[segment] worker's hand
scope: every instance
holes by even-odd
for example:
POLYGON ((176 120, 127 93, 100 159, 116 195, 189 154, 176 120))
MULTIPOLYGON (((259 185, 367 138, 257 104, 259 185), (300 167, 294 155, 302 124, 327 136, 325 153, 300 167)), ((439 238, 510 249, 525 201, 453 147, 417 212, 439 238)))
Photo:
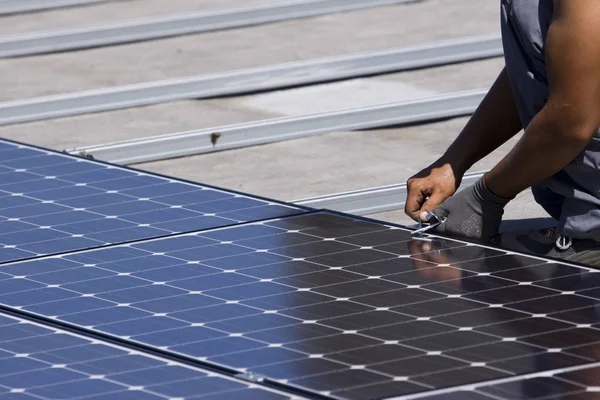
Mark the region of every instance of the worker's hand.
POLYGON ((438 233, 487 244, 497 236, 505 207, 510 200, 498 196, 492 192, 485 186, 483 179, 479 179, 474 185, 459 192, 449 198, 432 212, 439 221, 445 221, 434 230, 438 233))
POLYGON ((448 163, 438 160, 437 162, 419 172, 407 181, 407 196, 405 204, 405 213, 414 220, 426 222, 426 218, 427 214, 437 207, 444 201, 455 193, 462 179, 462 174, 457 174, 448 163))

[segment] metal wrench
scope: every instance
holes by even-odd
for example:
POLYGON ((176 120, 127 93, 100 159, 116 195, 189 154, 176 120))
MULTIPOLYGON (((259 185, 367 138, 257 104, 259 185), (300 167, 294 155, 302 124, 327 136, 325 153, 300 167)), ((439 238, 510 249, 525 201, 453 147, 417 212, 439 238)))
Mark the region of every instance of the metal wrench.
POLYGON ((420 219, 418 224, 419 228, 416 230, 411 232, 411 235, 419 235, 427 232, 435 228, 441 224, 445 222, 445 218, 440 219, 436 217, 433 213, 429 213, 427 217, 428 217, 428 221, 435 220, 435 222, 430 222, 428 226, 423 226, 423 223, 420 219))

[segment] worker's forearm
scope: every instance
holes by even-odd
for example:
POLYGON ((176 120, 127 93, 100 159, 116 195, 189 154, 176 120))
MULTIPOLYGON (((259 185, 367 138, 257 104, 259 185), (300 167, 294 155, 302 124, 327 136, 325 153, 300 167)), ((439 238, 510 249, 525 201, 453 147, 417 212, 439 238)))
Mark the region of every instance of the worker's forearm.
POLYGON ((582 152, 598 127, 595 127, 588 123, 571 121, 559 112, 551 109, 544 109, 536 116, 526 130, 522 138, 500 163, 484 176, 484 181, 489 189, 496 194, 507 199, 513 198, 522 191, 554 175, 566 166, 582 152))
POLYGON ((515 135, 523 128, 521 123, 506 69, 503 69, 493 85, 463 130, 450 147, 442 158, 444 162, 448 163, 461 174, 465 172, 475 163, 489 154, 515 135))

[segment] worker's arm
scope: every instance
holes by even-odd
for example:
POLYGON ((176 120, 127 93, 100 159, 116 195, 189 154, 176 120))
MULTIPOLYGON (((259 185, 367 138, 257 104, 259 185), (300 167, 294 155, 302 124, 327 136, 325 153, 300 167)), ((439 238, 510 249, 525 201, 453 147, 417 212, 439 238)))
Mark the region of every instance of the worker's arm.
POLYGON ((450 196, 454 194, 464 174, 473 164, 486 156, 519 132, 522 128, 507 72, 504 68, 460 134, 441 158, 431 165, 409 179, 407 183, 408 191, 405 207, 406 214, 415 220, 424 219, 424 215, 431 211, 450 196))
POLYGON ((544 107, 531 122, 520 141, 498 165, 486 174, 484 181, 490 190, 501 197, 512 198, 525 189, 554 175, 579 155, 600 127, 600 0, 554 0, 554 17, 547 34, 546 45, 546 60, 549 89, 549 99, 544 107))
POLYGON ((437 230, 441 233, 464 237, 478 241, 487 242, 497 234, 505 205, 521 191, 552 176, 577 157, 593 137, 600 125, 600 42, 600 0, 554 0, 554 16, 546 37, 546 64, 549 88, 549 98, 542 110, 538 113, 526 129, 522 138, 503 160, 472 187, 457 194, 448 199, 432 212, 439 218, 446 220, 437 230))

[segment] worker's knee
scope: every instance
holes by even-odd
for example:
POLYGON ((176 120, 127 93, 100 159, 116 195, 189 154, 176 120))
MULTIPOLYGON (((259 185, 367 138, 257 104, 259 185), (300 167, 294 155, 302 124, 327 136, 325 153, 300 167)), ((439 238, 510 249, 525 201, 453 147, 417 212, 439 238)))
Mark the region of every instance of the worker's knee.
POLYGON ((556 220, 559 220, 561 216, 563 204, 565 199, 563 196, 559 195, 540 185, 536 185, 531 188, 535 201, 542 206, 549 215, 556 220))

